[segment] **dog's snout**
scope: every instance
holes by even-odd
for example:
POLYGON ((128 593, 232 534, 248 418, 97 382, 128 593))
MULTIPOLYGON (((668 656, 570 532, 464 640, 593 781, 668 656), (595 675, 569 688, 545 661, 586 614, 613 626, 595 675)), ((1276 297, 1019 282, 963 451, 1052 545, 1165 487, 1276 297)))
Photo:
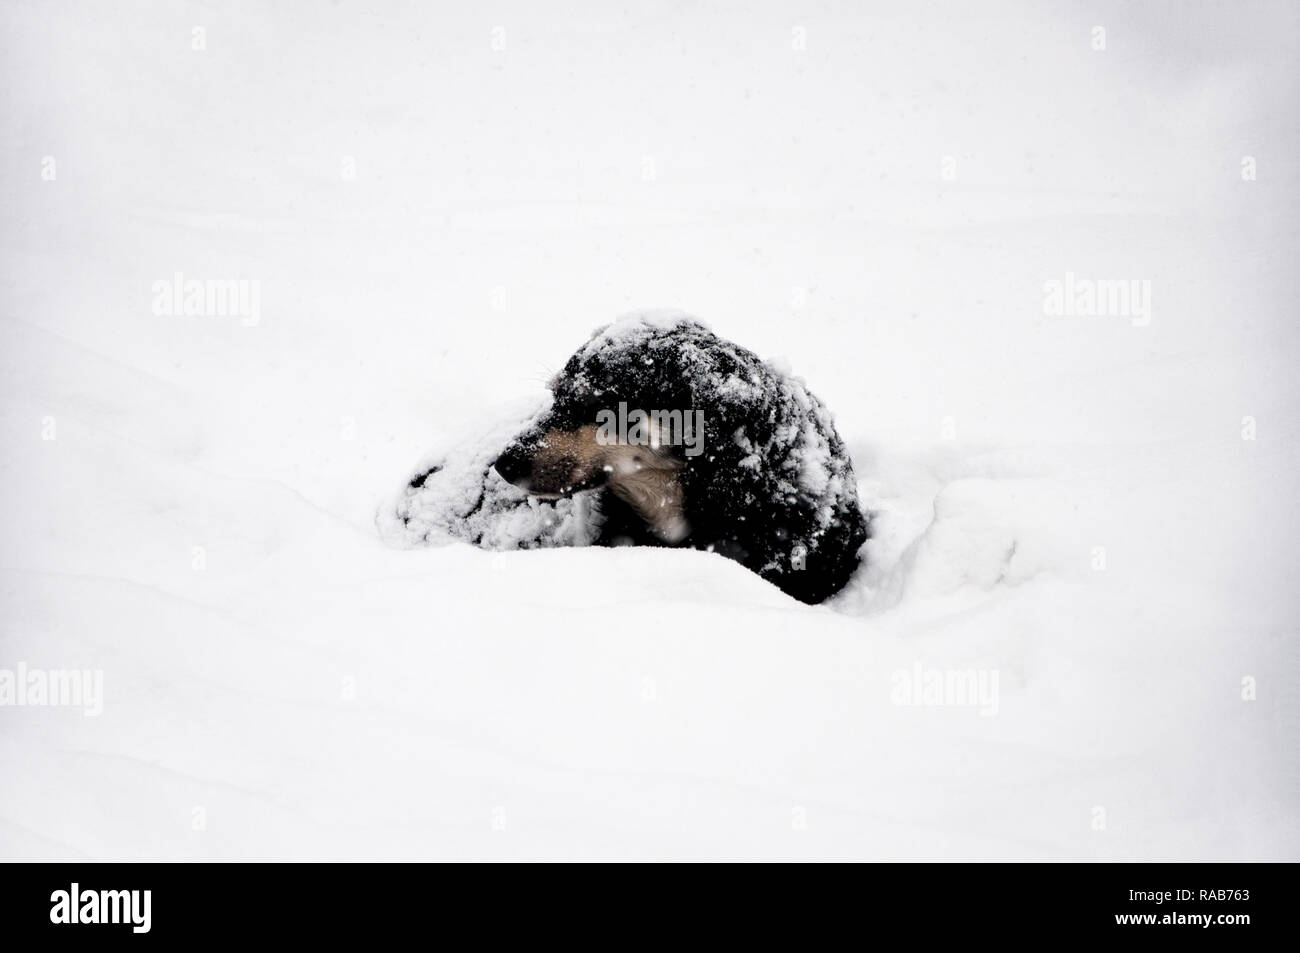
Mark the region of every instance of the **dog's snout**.
POLYGON ((496 460, 494 467, 504 480, 513 484, 520 484, 531 474, 531 462, 525 455, 508 451, 496 460))

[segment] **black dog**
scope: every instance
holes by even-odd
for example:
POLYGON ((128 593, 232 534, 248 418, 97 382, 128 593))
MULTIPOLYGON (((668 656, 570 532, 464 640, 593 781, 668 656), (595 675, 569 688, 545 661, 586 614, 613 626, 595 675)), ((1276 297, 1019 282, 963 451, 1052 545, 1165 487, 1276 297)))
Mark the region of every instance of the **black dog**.
POLYGON ((682 315, 638 314, 598 330, 552 381, 553 405, 499 455, 494 468, 505 479, 541 499, 561 499, 589 490, 597 494, 595 543, 688 546, 733 558, 800 601, 817 604, 842 589, 854 572, 869 529, 859 505, 851 462, 827 410, 799 379, 777 371, 749 351, 716 336, 701 323, 682 315))

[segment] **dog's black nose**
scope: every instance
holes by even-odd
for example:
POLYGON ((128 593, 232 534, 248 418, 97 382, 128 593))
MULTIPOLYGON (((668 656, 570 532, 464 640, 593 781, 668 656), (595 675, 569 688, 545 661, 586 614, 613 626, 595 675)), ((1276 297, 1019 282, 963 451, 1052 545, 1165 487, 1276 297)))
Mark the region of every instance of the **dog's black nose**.
POLYGON ((531 462, 526 456, 507 451, 496 460, 494 467, 504 480, 513 484, 518 484, 531 474, 531 462))

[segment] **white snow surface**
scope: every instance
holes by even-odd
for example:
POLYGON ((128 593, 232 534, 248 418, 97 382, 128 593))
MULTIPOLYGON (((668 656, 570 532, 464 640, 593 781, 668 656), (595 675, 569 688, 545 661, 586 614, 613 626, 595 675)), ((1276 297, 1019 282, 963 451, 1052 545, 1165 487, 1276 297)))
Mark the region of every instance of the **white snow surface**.
POLYGON ((102 671, 103 714, 50 706, 0 706, 0 859, 895 859, 1298 860, 1298 512, 1297 13, 1290 3, 1034 5, 731 4, 444 7, 347 1, 329 5, 9 4, 0 9, 3 194, 3 527, 0 666, 102 671), (690 550, 576 548, 495 553, 459 542, 402 549, 385 545, 374 516, 432 449, 475 455, 538 405, 546 381, 597 326, 634 307, 696 313, 721 335, 791 367, 834 414, 875 522, 864 569, 829 605, 804 607, 729 560, 690 550), (1150 281, 1151 319, 1045 315, 1044 283, 1066 277, 1150 281), (260 281, 259 319, 155 314, 153 285, 183 277, 260 281), (917 672, 996 674, 997 698, 984 706, 899 704, 917 672))

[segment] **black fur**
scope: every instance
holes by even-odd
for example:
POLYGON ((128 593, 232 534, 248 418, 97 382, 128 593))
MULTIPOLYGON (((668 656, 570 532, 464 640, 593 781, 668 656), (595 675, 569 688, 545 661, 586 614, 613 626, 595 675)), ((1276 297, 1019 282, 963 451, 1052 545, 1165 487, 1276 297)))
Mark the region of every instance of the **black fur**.
MULTIPOLYGON (((777 371, 748 350, 718 337, 702 324, 684 317, 671 320, 628 319, 600 329, 552 381, 553 407, 507 447, 501 459, 530 454, 547 430, 573 430, 596 421, 598 411, 626 403, 629 410, 702 410, 705 430, 702 454, 691 458, 677 449, 685 464, 678 477, 684 487, 689 534, 680 544, 733 558, 800 601, 817 604, 842 589, 855 570, 869 529, 859 505, 851 462, 828 412, 799 379, 777 371)), ((634 512, 606 489, 597 489, 603 520, 596 543, 661 545, 634 512)))

